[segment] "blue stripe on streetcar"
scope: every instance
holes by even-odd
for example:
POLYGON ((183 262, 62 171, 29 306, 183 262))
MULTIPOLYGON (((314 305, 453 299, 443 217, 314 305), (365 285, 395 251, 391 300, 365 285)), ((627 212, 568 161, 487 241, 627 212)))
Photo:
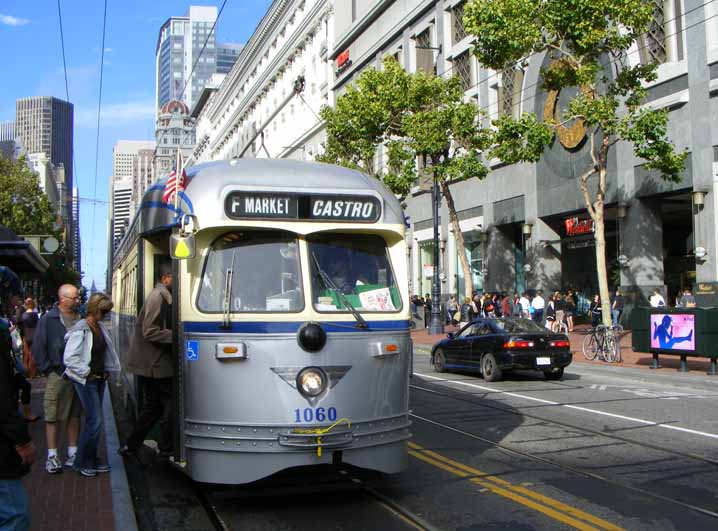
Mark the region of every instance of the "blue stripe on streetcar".
MULTIPOLYGON (((272 322, 256 321, 254 322, 231 322, 229 329, 223 327, 222 322, 184 322, 184 331, 190 333, 296 333, 303 322, 272 322)), ((410 329, 408 320, 394 320, 390 321, 367 321, 369 328, 364 330, 356 327, 353 322, 320 322, 326 331, 334 333, 339 332, 382 331, 406 331, 410 329)))

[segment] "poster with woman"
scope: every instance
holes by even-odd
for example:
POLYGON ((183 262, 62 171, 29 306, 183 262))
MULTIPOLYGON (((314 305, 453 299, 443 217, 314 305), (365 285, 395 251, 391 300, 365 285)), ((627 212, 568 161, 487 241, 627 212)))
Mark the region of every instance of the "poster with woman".
POLYGON ((695 351, 695 315, 691 314, 654 314, 650 316, 651 326, 651 349, 666 350, 691 351, 695 351))

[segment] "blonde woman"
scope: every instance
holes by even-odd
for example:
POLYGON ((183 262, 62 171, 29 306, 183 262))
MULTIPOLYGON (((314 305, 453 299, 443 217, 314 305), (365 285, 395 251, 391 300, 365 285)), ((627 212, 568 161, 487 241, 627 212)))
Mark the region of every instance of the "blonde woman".
POLYGON ((103 293, 96 293, 91 296, 87 304, 87 316, 70 329, 66 335, 66 345, 64 353, 65 375, 73 381, 75 389, 85 411, 85 421, 78 445, 78 452, 74 467, 84 476, 93 477, 102 472, 109 472, 109 466, 98 464, 98 448, 101 430, 101 410, 105 384, 110 372, 116 372, 120 370, 119 360, 108 332, 102 322, 113 307, 112 301, 103 293))

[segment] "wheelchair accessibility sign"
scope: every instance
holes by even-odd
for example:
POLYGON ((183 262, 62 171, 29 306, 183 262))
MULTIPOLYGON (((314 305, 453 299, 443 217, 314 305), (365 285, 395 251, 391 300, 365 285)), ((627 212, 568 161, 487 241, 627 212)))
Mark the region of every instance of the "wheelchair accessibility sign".
POLYGON ((199 358, 199 341, 195 340, 188 340, 186 343, 186 357, 187 361, 197 361, 199 358))

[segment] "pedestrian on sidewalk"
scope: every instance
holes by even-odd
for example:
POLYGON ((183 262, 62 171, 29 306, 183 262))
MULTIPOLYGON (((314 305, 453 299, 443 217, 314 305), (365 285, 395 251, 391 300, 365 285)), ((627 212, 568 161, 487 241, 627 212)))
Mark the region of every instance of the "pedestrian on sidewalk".
POLYGON ((696 300, 689 288, 685 288, 683 294, 680 298, 678 303, 678 307, 685 308, 696 308, 696 300))
POLYGON ((625 299, 618 288, 615 292, 615 296, 612 302, 611 306, 612 322, 614 326, 620 324, 620 318, 623 312, 625 304, 625 299))
POLYGON ((650 297, 649 302, 650 306, 656 308, 661 307, 665 307, 665 301, 659 290, 655 288, 653 295, 650 297))
POLYGON ((34 379, 37 375, 37 367, 32 356, 32 345, 34 336, 39 320, 39 316, 36 309, 34 300, 29 296, 25 301, 25 312, 20 316, 20 321, 23 339, 23 353, 22 357, 23 365, 25 369, 27 378, 34 379))
POLYGON ((526 292, 523 292, 519 300, 519 303, 521 307, 521 318, 528 319, 532 316, 530 311, 531 307, 530 301, 526 292))
POLYGON ((543 320, 545 305, 545 301, 542 296, 542 291, 538 290, 535 297, 531 300, 531 306, 533 310, 532 316, 534 321, 540 325, 543 320))
MULTIPOLYGON (((15 368, 12 356, 12 343, 9 320, 0 319, 0 529, 7 530, 27 531, 30 527, 30 515, 27 497, 21 478, 29 473, 30 465, 36 460, 36 449, 30 437, 26 422, 19 413, 17 408, 18 392, 14 377, 15 368)), ((18 300, 21 288, 19 278, 8 268, 0 265, 0 297, 3 303, 18 300)))
POLYGON ((432 301, 431 297, 429 293, 426 293, 424 300, 424 324, 425 328, 428 328, 431 317, 432 309, 432 301))
POLYGON ((471 318, 472 312, 471 300, 469 297, 465 297, 464 302, 461 307, 460 312, 460 319, 459 326, 462 326, 470 322, 473 319, 471 318))
POLYGON ((66 336, 67 343, 64 352, 65 376, 71 380, 85 412, 85 421, 79 441, 77 455, 74 468, 84 477, 93 477, 100 473, 111 471, 109 465, 98 463, 98 449, 102 425, 102 404, 106 383, 110 373, 120 371, 119 360, 110 336, 102 321, 106 318, 113 306, 112 301, 103 293, 95 293, 90 298, 86 307, 86 318, 81 320, 69 330, 66 336))
POLYGON ((79 304, 78 289, 71 284, 63 284, 58 291, 59 301, 57 305, 41 317, 33 338, 32 353, 40 373, 47 376, 44 400, 44 410, 48 453, 45 468, 49 474, 57 474, 62 472, 62 465, 58 456, 58 423, 65 423, 67 442, 67 458, 64 465, 68 467, 74 467, 80 426, 81 405, 71 381, 62 378, 65 368, 63 360, 66 333, 80 320, 76 310, 79 304))
POLYGON ((592 321, 592 327, 596 328, 602 321, 602 308, 599 294, 595 294, 590 306, 589 311, 592 321))
POLYGON ((169 264, 165 263, 160 266, 160 281, 150 293, 137 317, 133 339, 127 358, 127 370, 135 374, 144 394, 144 398, 136 426, 119 453, 124 456, 135 455, 156 422, 160 420, 161 432, 158 447, 161 455, 170 456, 173 451, 172 392, 173 384, 173 369, 171 355, 172 331, 172 270, 169 264))
POLYGON ((577 310, 576 298, 572 290, 569 289, 566 294, 565 301, 565 305, 566 319, 569 332, 573 332, 574 326, 574 318, 576 314, 577 310))

